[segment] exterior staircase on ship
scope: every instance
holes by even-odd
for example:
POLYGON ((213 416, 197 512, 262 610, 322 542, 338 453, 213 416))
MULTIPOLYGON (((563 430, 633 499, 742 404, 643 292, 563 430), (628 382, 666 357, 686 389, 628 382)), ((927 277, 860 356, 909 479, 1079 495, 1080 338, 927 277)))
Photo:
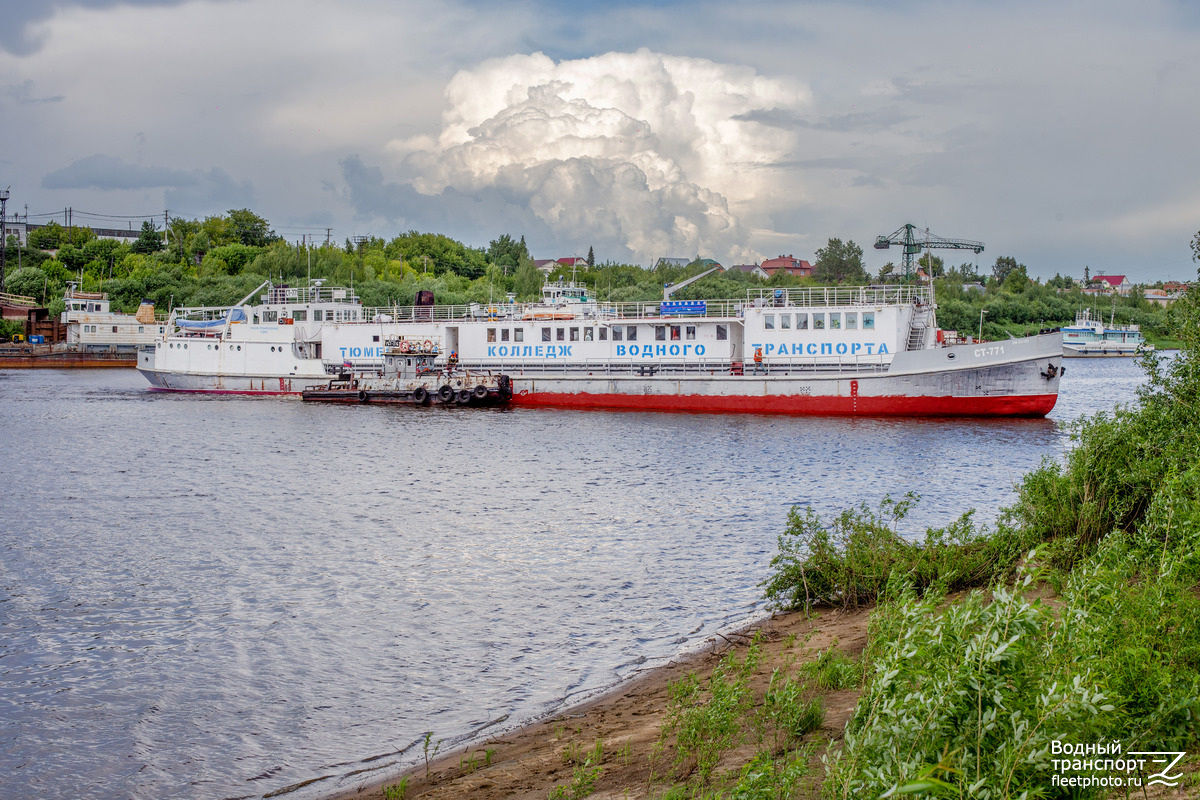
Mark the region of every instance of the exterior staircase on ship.
POLYGON ((931 307, 927 304, 917 306, 914 310, 910 324, 910 328, 906 347, 906 351, 917 351, 925 348, 927 334, 932 316, 931 307))

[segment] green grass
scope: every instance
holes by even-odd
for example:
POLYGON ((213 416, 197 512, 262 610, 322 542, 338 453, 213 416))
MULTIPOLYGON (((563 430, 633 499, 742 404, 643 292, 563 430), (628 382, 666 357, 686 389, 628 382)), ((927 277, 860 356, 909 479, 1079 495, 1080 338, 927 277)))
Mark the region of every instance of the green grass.
POLYGON ((714 670, 706 686, 694 673, 670 686, 667 712, 659 743, 661 752, 669 737, 674 737, 674 755, 670 766, 679 775, 694 775, 698 783, 706 784, 724 753, 741 743, 743 732, 743 717, 749 706, 748 684, 762 652, 756 639, 748 649, 743 660, 739 660, 736 649, 729 652, 714 670))
POLYGON ((383 792, 385 800, 404 800, 407 790, 408 778, 404 777, 398 783, 384 787, 383 792))
POLYGON ((695 799, 782 800, 793 796, 801 778, 807 774, 810 752, 801 745, 804 737, 821 727, 826 713, 822 701, 813 691, 813 679, 802 670, 775 669, 761 695, 752 691, 751 680, 762 659, 761 644, 756 636, 742 656, 735 649, 725 655, 706 682, 692 674, 670 685, 667 716, 651 761, 654 767, 665 761, 667 784, 658 796, 695 799), (747 762, 718 773, 719 764, 731 752, 745 745, 754 744, 754 756, 747 762))
POLYGON ((837 648, 837 643, 835 639, 829 648, 819 652, 815 660, 805 663, 801 668, 802 672, 811 678, 817 688, 828 691, 850 689, 859 686, 862 682, 863 676, 862 667, 851 657, 837 648))

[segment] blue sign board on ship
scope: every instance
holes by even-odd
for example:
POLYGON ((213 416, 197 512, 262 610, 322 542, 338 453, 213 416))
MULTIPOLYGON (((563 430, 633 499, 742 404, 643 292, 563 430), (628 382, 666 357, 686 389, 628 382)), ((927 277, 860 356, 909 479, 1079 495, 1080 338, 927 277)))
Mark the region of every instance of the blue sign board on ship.
POLYGON ((706 313, 706 301, 665 301, 660 304, 660 316, 704 316, 706 313))

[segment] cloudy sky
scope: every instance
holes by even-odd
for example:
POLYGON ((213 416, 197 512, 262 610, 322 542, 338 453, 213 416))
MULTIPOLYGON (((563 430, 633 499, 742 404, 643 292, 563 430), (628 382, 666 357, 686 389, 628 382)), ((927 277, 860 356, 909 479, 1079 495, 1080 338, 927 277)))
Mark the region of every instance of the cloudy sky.
MULTIPOLYGON (((943 237, 983 240, 982 268, 1009 254, 1040 276, 1104 271, 1146 281, 1196 277, 1187 243, 1200 227, 1200 8, 1195 0, 730 2, 557 2, 349 0, 337 4, 300 0, 0 0, 0 186, 11 186, 10 213, 88 212, 116 217, 171 214, 194 218, 250 206, 285 236, 393 236, 408 229, 441 232, 478 247, 504 233, 524 236, 536 258, 585 255, 648 265, 661 256, 714 257, 729 265, 788 253, 808 260, 832 236, 862 244, 872 270, 899 254, 871 249, 874 238, 912 222, 943 237)), ((972 253, 945 252, 949 264, 976 260, 972 253)))

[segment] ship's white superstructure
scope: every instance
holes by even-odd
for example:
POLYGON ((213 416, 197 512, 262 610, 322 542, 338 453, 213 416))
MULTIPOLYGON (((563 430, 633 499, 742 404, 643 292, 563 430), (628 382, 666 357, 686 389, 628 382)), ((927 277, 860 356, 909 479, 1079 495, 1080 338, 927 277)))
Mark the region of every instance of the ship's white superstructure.
POLYGON ((60 318, 66 329, 66 342, 70 350, 84 353, 121 352, 130 353, 142 346, 151 344, 167 335, 166 318, 155 315, 153 303, 143 302, 135 315, 113 312, 107 294, 78 291, 72 283, 64 295, 65 308, 60 318))
POLYGON ((1054 406, 1061 372, 1062 338, 1058 332, 994 343, 947 344, 936 325, 935 308, 928 287, 896 286, 756 290, 741 300, 606 303, 591 300, 568 284, 549 284, 542 303, 364 308, 351 296, 302 296, 304 290, 271 288, 254 305, 241 305, 245 322, 234 322, 228 308, 205 310, 215 325, 204 331, 178 329, 139 354, 139 368, 157 389, 292 394, 342 368, 379 369, 388 339, 428 339, 443 343, 443 359, 453 352, 464 368, 501 370, 513 379, 513 404, 702 411, 746 411, 767 413, 1043 416, 1054 406))

